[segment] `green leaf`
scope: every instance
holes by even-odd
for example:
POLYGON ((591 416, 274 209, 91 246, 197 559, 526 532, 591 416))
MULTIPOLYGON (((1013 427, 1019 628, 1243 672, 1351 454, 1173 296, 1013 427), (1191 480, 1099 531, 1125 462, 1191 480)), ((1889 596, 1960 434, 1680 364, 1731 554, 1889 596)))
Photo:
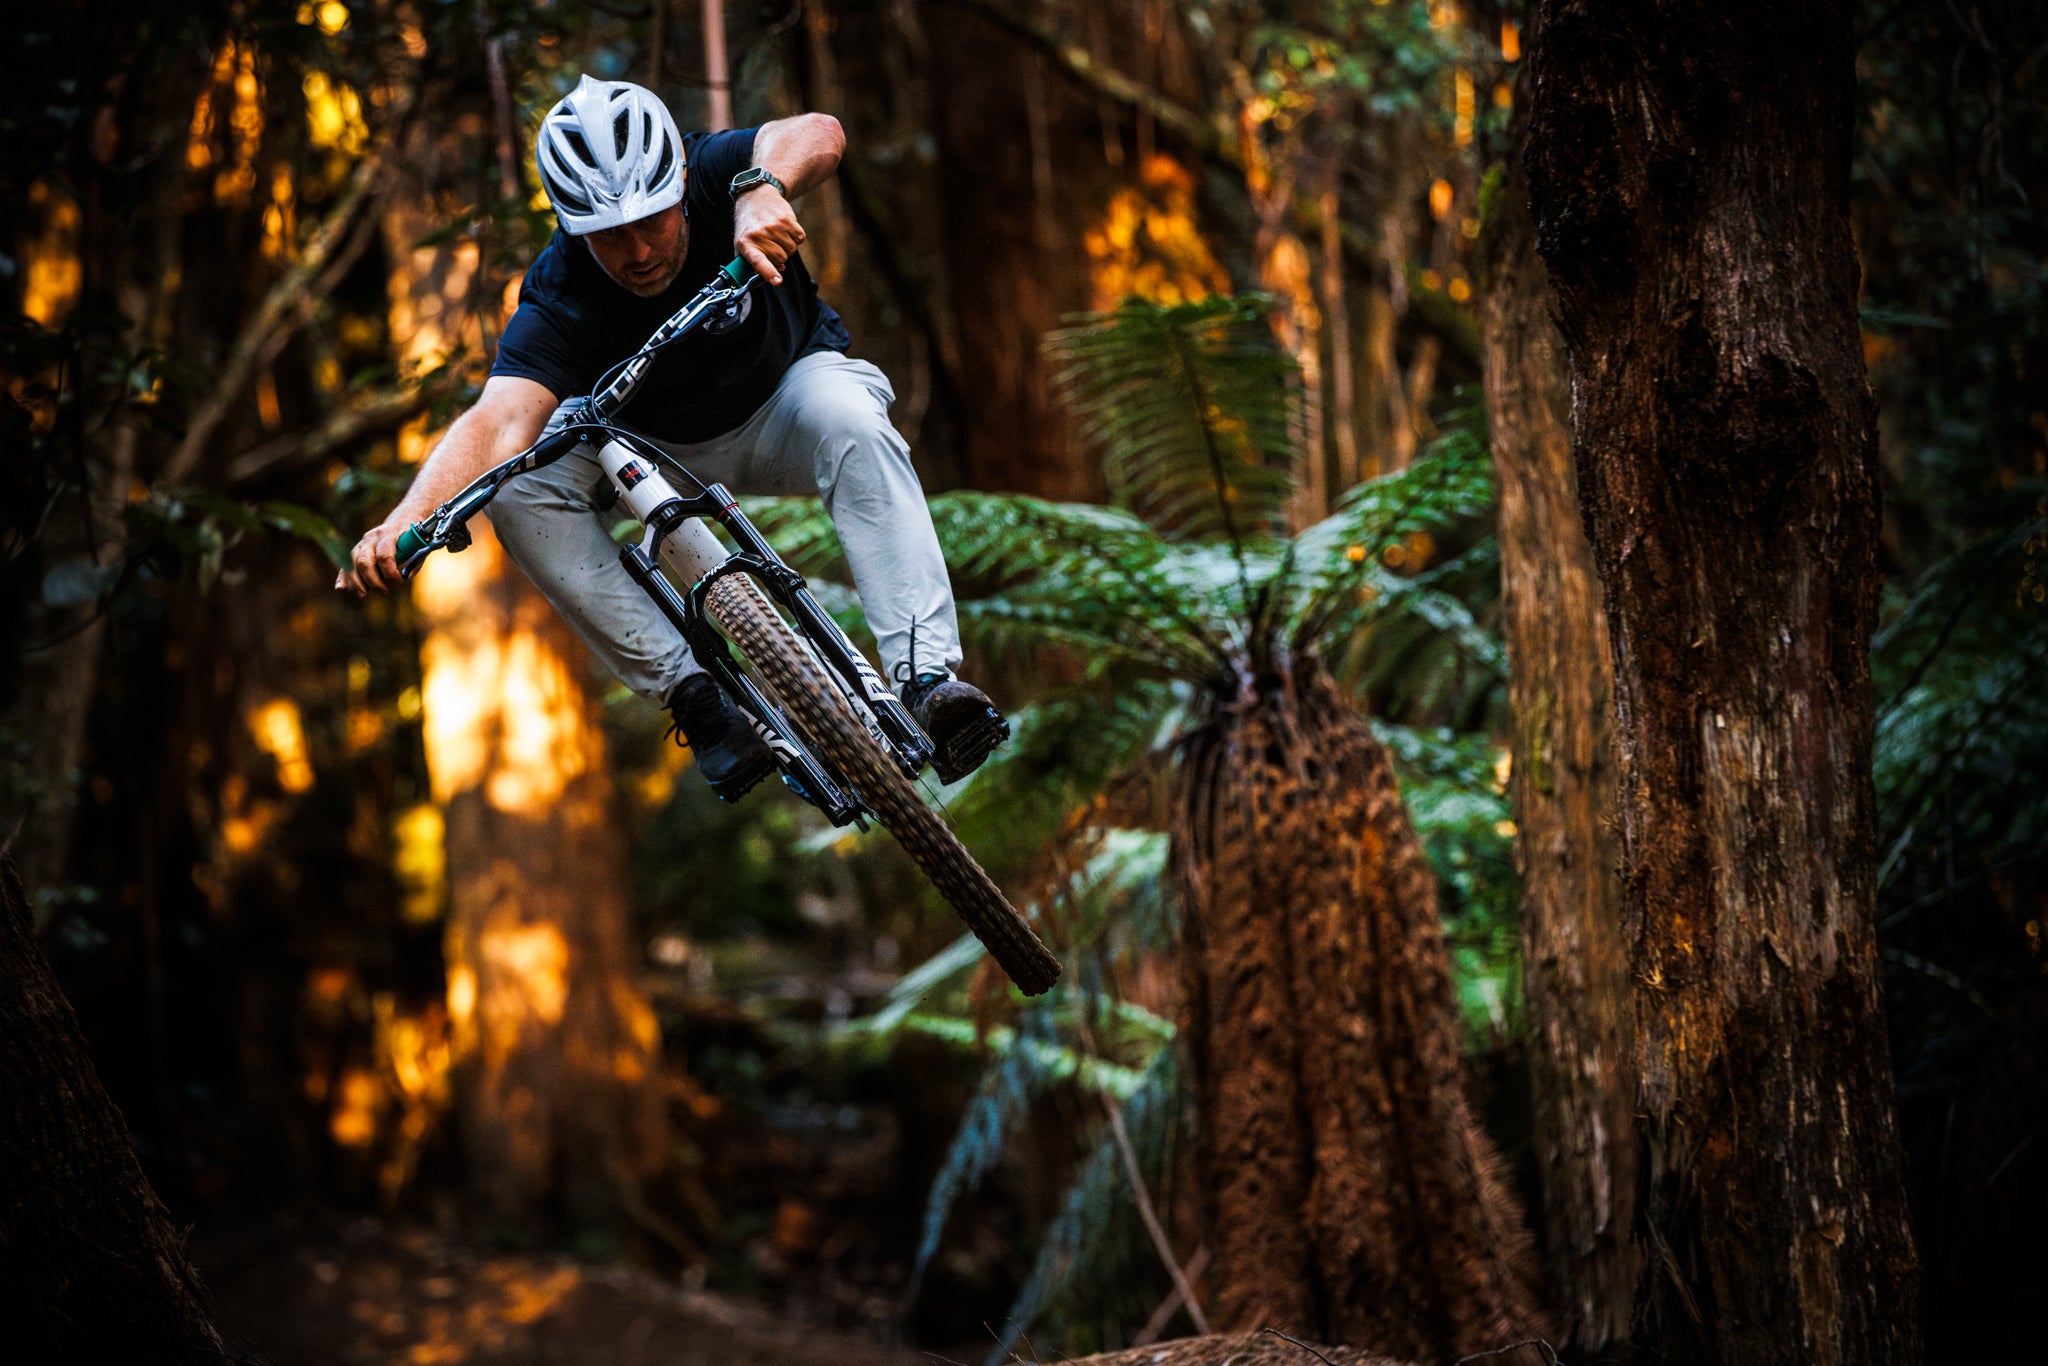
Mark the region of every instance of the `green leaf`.
POLYGON ((326 517, 300 504, 282 501, 270 501, 261 504, 257 510, 265 523, 273 528, 298 536, 315 544, 338 569, 349 566, 349 545, 326 517))

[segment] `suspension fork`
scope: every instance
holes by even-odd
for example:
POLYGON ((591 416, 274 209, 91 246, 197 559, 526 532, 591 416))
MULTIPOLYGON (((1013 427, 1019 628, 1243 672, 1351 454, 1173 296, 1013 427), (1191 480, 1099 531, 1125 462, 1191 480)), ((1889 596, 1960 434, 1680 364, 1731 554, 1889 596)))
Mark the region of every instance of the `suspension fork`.
MULTIPOLYGON (((840 680, 842 692, 905 774, 914 780, 931 760, 936 747, 892 691, 808 589, 802 576, 787 566, 739 508, 736 500, 722 484, 700 484, 697 496, 683 499, 660 473, 660 465, 673 462, 649 443, 613 428, 593 428, 605 436, 597 457, 607 476, 648 530, 640 551, 650 566, 665 540, 691 517, 711 516, 733 536, 739 553, 729 556, 704 532, 719 561, 711 569, 686 569, 680 576, 694 584, 684 610, 702 616, 702 597, 712 579, 725 572, 745 572, 794 617, 797 630, 825 666, 840 680)), ((696 650, 698 642, 686 631, 685 638, 696 650)))
POLYGON ((599 461, 612 485, 647 529, 641 543, 623 546, 620 559, 627 572, 687 642, 696 660, 741 707, 786 778, 836 826, 860 819, 859 803, 800 738, 781 711, 735 662, 724 637, 707 619, 702 594, 680 595, 655 565, 656 552, 679 561, 678 569, 699 585, 727 559, 722 546, 699 524, 685 515, 688 506, 646 458, 614 435, 599 448, 599 461))
POLYGON ((785 776, 838 827, 854 822, 862 814, 857 802, 794 731, 777 706, 734 661, 724 637, 707 621, 700 594, 685 598, 667 581, 642 545, 630 543, 622 549, 621 560, 628 573, 683 636, 696 659, 743 709, 785 776))

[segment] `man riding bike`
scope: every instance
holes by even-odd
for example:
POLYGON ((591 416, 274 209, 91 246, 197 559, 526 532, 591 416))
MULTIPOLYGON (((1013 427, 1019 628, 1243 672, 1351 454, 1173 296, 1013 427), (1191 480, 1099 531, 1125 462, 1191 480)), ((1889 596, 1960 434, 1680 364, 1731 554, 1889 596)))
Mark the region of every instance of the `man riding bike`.
MULTIPOLYGON (((906 444, 886 418, 894 390, 876 366, 845 355, 850 339, 838 315, 820 299, 797 250, 806 237, 789 203, 834 174, 845 143, 836 119, 815 113, 723 133, 680 135, 666 106, 646 88, 587 77, 547 115, 535 153, 560 229, 529 270, 479 401, 453 423, 391 515, 361 538, 335 588, 386 591, 399 582, 397 537, 477 477, 574 417, 578 400, 736 253, 763 277, 738 313, 664 351, 625 418, 702 478, 750 492, 819 493, 832 517, 889 677, 936 747, 935 770, 947 782, 975 769, 1009 731, 987 696, 951 675, 962 656, 949 578, 906 444)), ((774 769, 768 748, 625 569, 590 500, 603 475, 586 447, 503 487, 489 513, 500 543, 603 663, 636 692, 666 704, 712 790, 734 801, 774 769)))

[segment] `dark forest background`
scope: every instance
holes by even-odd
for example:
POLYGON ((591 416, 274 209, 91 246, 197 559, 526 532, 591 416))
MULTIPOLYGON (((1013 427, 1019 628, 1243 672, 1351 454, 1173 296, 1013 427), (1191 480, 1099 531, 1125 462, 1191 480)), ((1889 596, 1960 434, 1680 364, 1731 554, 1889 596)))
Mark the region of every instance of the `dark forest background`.
MULTIPOLYGON (((638 1360, 687 1342, 708 1361, 1058 1359, 1207 1328, 1297 1322, 1321 1340, 1446 1362, 1525 1325, 1580 1360, 1625 1358, 1647 1257, 1607 1202, 1637 1183, 1622 1067, 1628 997, 1607 623, 1573 488, 1570 388, 1538 249, 1559 273, 1582 402, 1597 313, 1581 303, 1628 253, 1574 259, 1562 157, 1523 156, 1531 136, 1530 15, 1481 0, 733 0, 721 10, 734 123, 829 111, 849 140, 838 180, 800 204, 812 274, 893 386, 961 586, 974 677, 1018 718, 1013 752, 945 799, 970 846, 1063 951, 1070 985, 1040 1004, 1016 996, 887 838, 834 831, 785 793, 721 807, 663 736, 667 717, 601 675, 489 543, 434 563, 410 593, 360 604, 331 592, 335 556, 382 513, 479 382, 524 270, 554 227, 529 159, 537 119, 583 72, 655 85, 688 129, 712 117, 703 9, 677 0, 83 3, 17 16, 0 111, 0 839, 99 1075, 233 1337, 284 1361, 638 1360), (1356 864, 1386 938, 1360 976, 1445 983, 1442 1028, 1414 1026, 1414 1068, 1385 1074, 1387 1112, 1433 1117, 1371 1141, 1412 1151, 1413 1210, 1352 1190, 1356 1219, 1401 1226, 1397 1271, 1465 1240, 1436 1318, 1346 1317, 1333 1233, 1275 1226, 1267 1253, 1207 1231, 1252 1208, 1226 1180, 1231 1088, 1226 934, 1257 972, 1261 929, 1189 894, 1188 867, 1232 867, 1227 819, 1192 840, 1190 755, 1259 750, 1204 708, 1214 688, 1174 632, 1238 620, 1220 540, 1185 500, 1238 494, 1144 464, 1120 389, 1167 335, 1209 339, 1216 373, 1264 376, 1283 404, 1181 416, 1248 436, 1271 554, 1317 573, 1287 639, 1316 653, 1294 742, 1344 771, 1330 828, 1386 839, 1356 864), (1300 1243, 1305 1301, 1253 1271, 1300 1243)), ((2048 810, 2048 23, 2022 0, 1847 5, 1782 36, 1819 89, 1854 54, 1843 147, 1861 359, 1876 400, 1876 623, 1868 644, 1872 914, 1927 1359, 2025 1355, 2048 1296, 2048 810)), ((757 505, 794 561, 831 583, 831 541, 803 504, 757 505)), ((1306 1058, 1356 1040, 1339 985, 1284 1021, 1306 1058)), ((1349 839, 1258 809, 1241 839, 1292 863, 1349 839)), ((1676 536, 1713 537, 1738 500, 1683 508, 1676 536)), ((1654 70, 1691 69, 1676 20, 1654 70)), ((1274 666, 1247 605, 1249 674, 1274 666)), ((1837 800, 1788 782, 1783 808, 1837 800)))

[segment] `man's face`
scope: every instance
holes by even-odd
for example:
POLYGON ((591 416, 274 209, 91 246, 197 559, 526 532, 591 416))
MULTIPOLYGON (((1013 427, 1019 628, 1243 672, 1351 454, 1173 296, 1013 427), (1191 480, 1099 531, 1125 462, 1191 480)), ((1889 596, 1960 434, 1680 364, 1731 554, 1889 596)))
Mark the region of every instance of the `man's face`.
POLYGON ((687 250, 688 223, 680 203, 630 223, 587 234, 582 238, 599 264, 614 281, 640 297, 656 297, 669 288, 681 270, 687 250))

